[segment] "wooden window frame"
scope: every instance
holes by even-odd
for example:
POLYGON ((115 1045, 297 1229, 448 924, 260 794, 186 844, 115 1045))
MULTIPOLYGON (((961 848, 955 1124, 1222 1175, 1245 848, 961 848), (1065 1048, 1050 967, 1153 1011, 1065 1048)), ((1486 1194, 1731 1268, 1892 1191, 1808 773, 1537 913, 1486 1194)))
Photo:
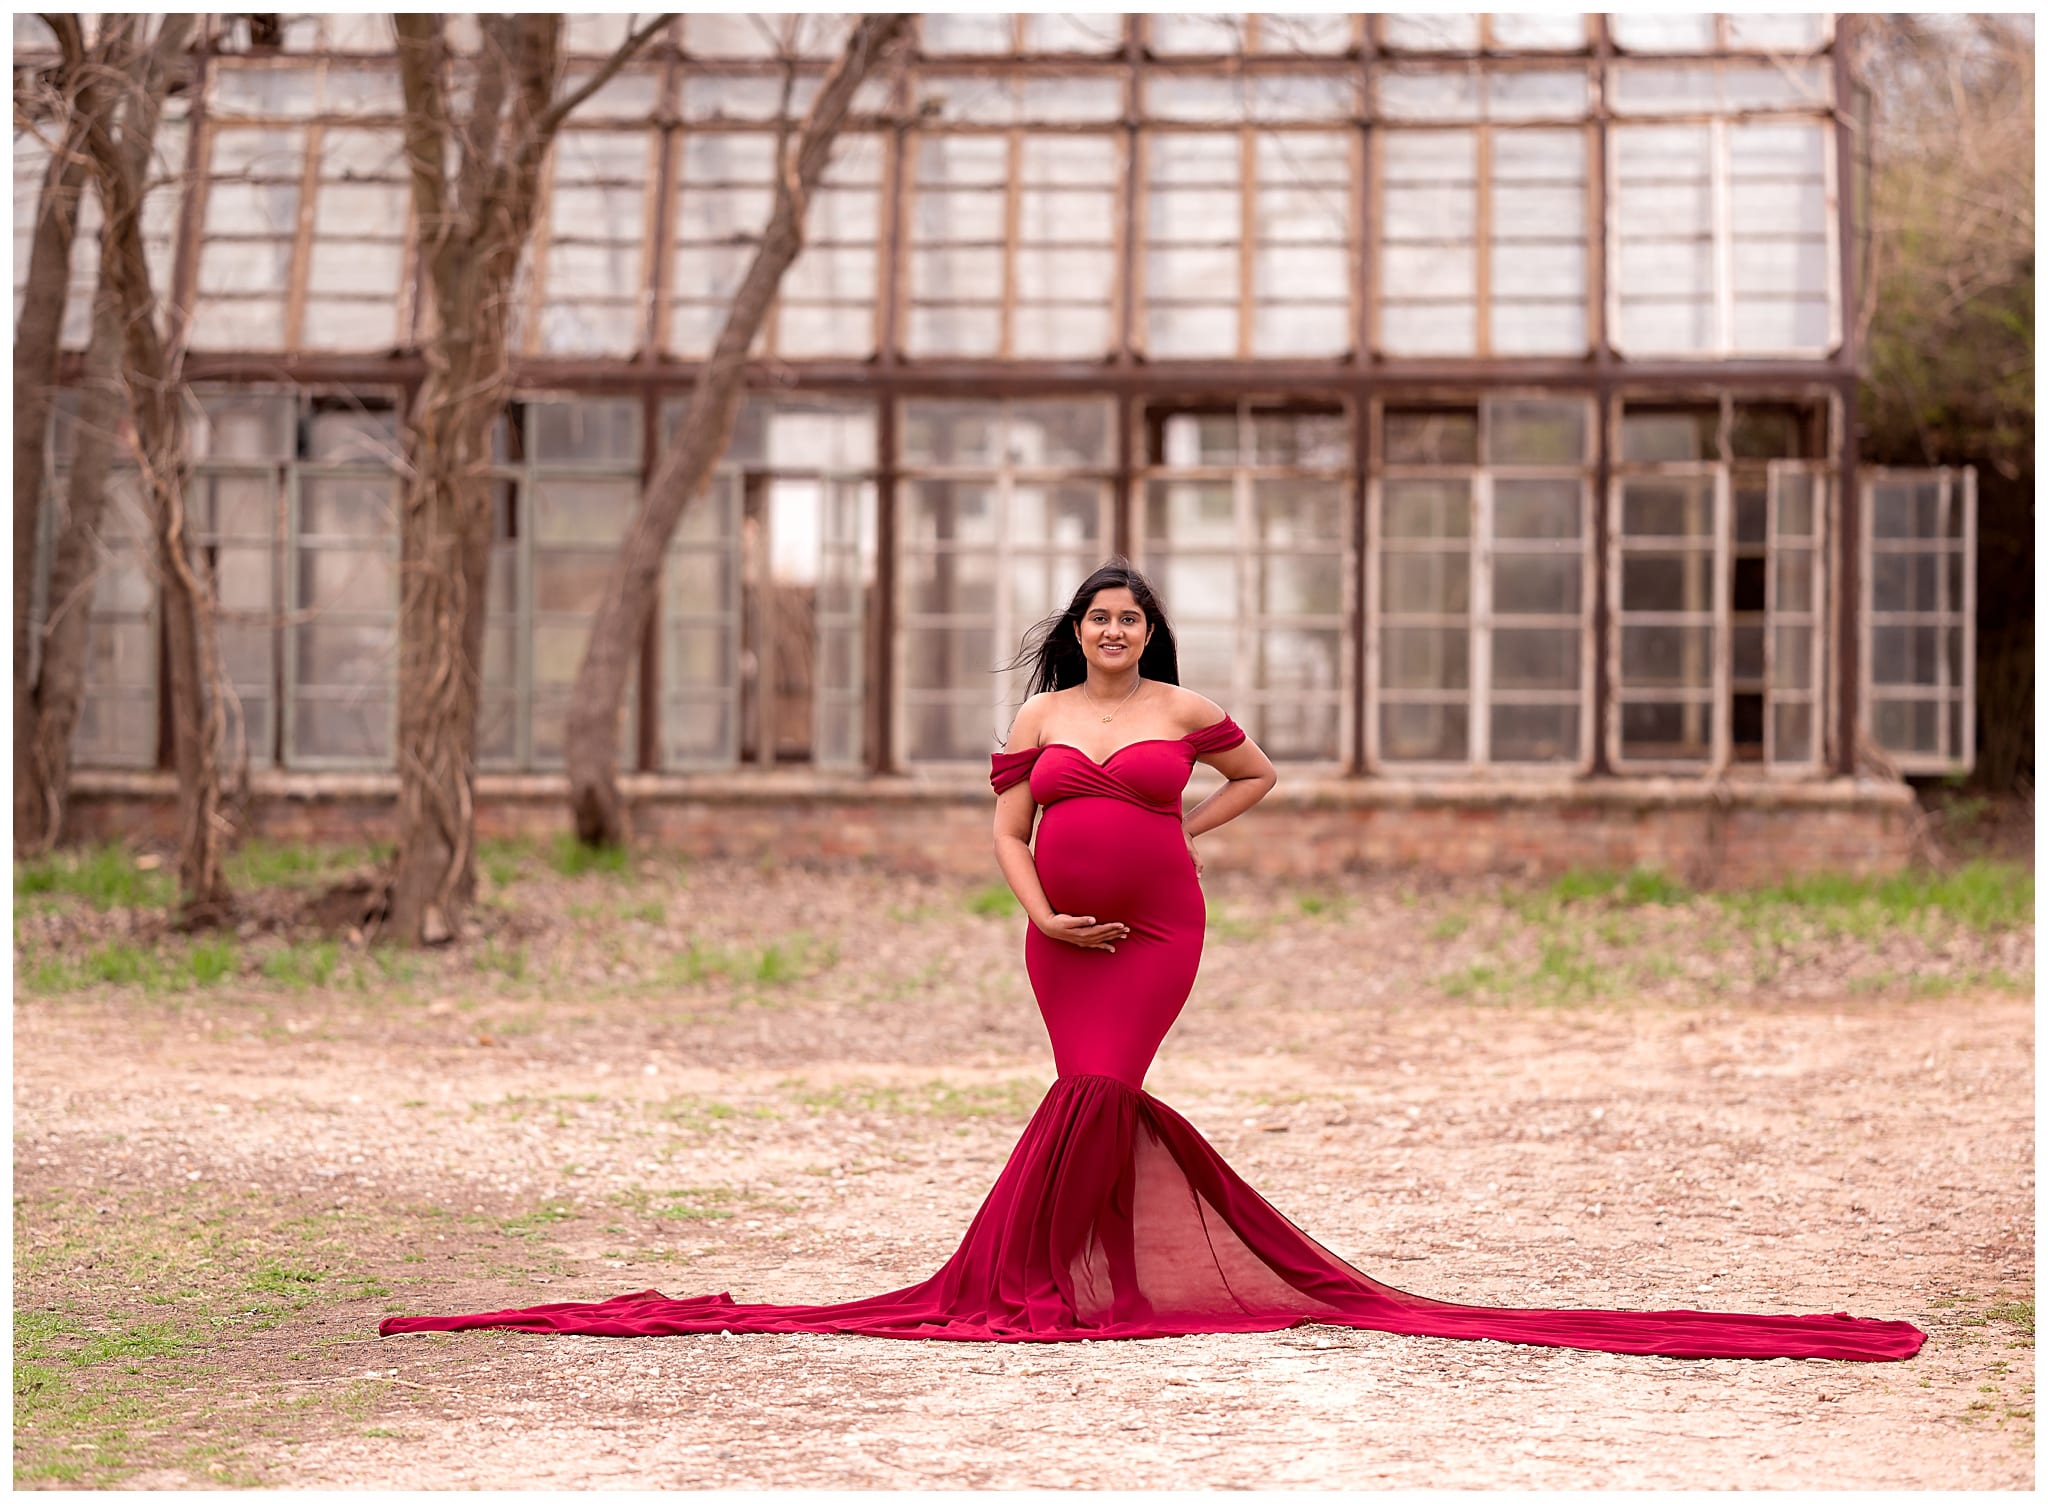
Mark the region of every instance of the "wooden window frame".
MULTIPOLYGON (((1876 745, 1874 698, 1881 688, 1874 683, 1872 637, 1879 624, 1922 625, 1961 632, 1961 683, 1949 684, 1946 652, 1937 650, 1938 683, 1930 688, 1894 685, 1881 687, 1883 699, 1931 702, 1938 705, 1936 754, 1882 748, 1886 757, 1905 775, 1948 775, 1966 773, 1976 765, 1976 640, 1978 504, 1975 467, 1923 468, 1864 467, 1858 472, 1861 512, 1858 730, 1876 745), (1962 599, 1929 613, 1876 612, 1873 601, 1875 556, 1883 553, 1961 555, 1962 599), (1875 539, 1873 504, 1876 487, 1884 483, 1923 483, 1930 478, 1939 481, 1941 535, 1934 539, 1875 539), (1958 505, 1962 510, 1960 535, 1952 541, 1947 535, 1947 523, 1958 505), (1951 738, 1948 709, 1958 705, 1959 737, 1951 738)), ((1948 594, 1947 569, 1936 569, 1937 598, 1948 594)))

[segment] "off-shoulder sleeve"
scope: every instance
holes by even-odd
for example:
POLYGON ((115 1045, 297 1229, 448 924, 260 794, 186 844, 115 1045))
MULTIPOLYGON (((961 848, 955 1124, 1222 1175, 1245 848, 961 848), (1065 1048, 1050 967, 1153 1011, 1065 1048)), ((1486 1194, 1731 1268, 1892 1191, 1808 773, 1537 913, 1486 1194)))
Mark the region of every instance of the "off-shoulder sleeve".
POLYGON ((1034 746, 1011 752, 999 752, 992 754, 992 768, 990 779, 993 789, 999 794, 1029 777, 1031 770, 1043 748, 1034 746))
POLYGON ((1247 739, 1244 731, 1226 714, 1221 720, 1190 733, 1185 739, 1193 748, 1198 757, 1230 750, 1247 739))

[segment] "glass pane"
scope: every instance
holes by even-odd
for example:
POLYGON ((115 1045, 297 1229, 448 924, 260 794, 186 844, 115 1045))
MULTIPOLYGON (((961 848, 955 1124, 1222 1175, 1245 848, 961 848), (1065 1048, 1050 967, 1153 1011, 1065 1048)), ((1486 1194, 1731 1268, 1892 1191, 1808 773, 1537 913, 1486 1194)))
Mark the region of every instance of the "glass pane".
POLYGON ((1708 612, 1712 610, 1712 556, 1704 551, 1642 552, 1633 550, 1623 554, 1621 562, 1621 610, 1628 612, 1708 612))
POLYGON ((1221 412, 1180 412, 1167 415, 1160 426, 1160 441, 1153 462, 1173 467, 1222 466, 1235 464, 1238 452, 1238 415, 1234 410, 1221 412))
MULTIPOLYGON (((1937 594, 1940 555, 1929 553, 1886 553, 1872 554, 1872 610, 1880 613, 1940 610, 1937 594)), ((1779 585, 1781 606, 1784 602, 1785 579, 1781 572, 1779 585)))
POLYGON ((1583 495, 1580 483, 1574 480, 1500 479, 1494 483, 1494 537, 1501 540, 1567 540, 1581 537, 1583 495))
POLYGON ((1791 472, 1777 476, 1777 503, 1776 527, 1779 538, 1811 538, 1815 532, 1817 479, 1810 474, 1791 472))
POLYGON ((1382 555, 1381 611, 1390 615, 1424 614, 1461 615, 1470 610, 1470 558, 1463 552, 1387 552, 1382 555))
POLYGON ((370 478, 356 479, 301 477, 299 488, 299 530, 302 536, 368 538, 388 538, 395 544, 397 536, 396 500, 392 483, 387 479, 370 478))
POLYGON ((990 676, 999 665, 993 631, 982 627, 931 627, 907 630, 905 644, 906 686, 912 690, 989 688, 990 676))
POLYGON ((1714 731, 1714 714, 1711 705, 1700 703, 1675 704, 1624 702, 1620 712, 1622 756, 1638 760, 1697 760, 1708 756, 1714 731))
POLYGON ((999 405, 991 403, 906 402, 903 406, 903 454, 907 463, 953 464, 991 466, 999 465, 998 436, 1001 414, 999 405))
POLYGON ((392 626, 318 622, 296 627, 296 677, 301 686, 327 687, 385 683, 395 668, 396 634, 392 626))
POLYGON ((638 479, 567 478, 558 474, 541 476, 533 489, 533 532, 537 543, 613 544, 623 539, 639 507, 641 491, 638 479))
POLYGON ((1933 755, 1940 751, 1940 702, 1928 700, 1907 701, 1873 697, 1872 714, 1873 729, 1881 746, 1892 752, 1933 755))
POLYGON ((1488 404, 1488 460, 1492 464, 1581 465, 1586 458, 1588 408, 1580 401, 1557 402, 1495 402, 1488 404))
POLYGON ((1731 671, 1734 679, 1740 683, 1754 685, 1761 684, 1765 676, 1765 630, 1760 624, 1738 622, 1732 629, 1731 656, 1731 671))
POLYGON ((1580 712, 1577 704, 1509 705, 1495 704, 1489 710, 1490 757, 1493 763, 1543 763, 1576 761, 1580 754, 1580 712))
POLYGON ((1339 689, 1342 675, 1341 633, 1335 630, 1323 631, 1274 628, 1263 633, 1258 638, 1257 687, 1265 690, 1332 691, 1339 689))
POLYGON ((1093 544, 1100 533, 1105 491, 1096 484, 1041 484, 1019 483, 1013 487, 1007 531, 1011 541, 1021 545, 1078 547, 1093 544))
POLYGON ((1578 690, 1584 640, 1579 630, 1499 629, 1492 634, 1492 687, 1497 690, 1578 690))
POLYGON ((388 762, 392 755, 394 719, 389 698, 367 695, 342 699, 300 697, 295 709, 293 725, 294 754, 300 758, 342 761, 388 762))
POLYGON ((992 545, 996 542, 996 489, 983 481, 907 481, 902 488, 904 499, 904 541, 907 546, 920 547, 936 543, 992 545))
POLYGON ((594 614, 607 595, 616 557, 607 551, 536 550, 533 565, 534 608, 538 611, 552 613, 594 614))
POLYGON ((1234 492, 1230 482, 1153 481, 1147 487, 1146 535, 1149 544, 1210 544, 1231 546, 1237 543, 1234 492))
POLYGON ((910 761, 968 761, 985 764, 989 755, 1000 747, 988 696, 972 699, 908 704, 905 711, 906 755, 910 761))
POLYGON ((1873 536, 1880 539, 1936 538, 1940 537, 1940 482, 1938 476, 1924 479, 1895 479, 1874 481, 1871 491, 1873 536))
POLYGON ((1268 479, 1260 479, 1253 482, 1254 522, 1266 546, 1341 548, 1345 535, 1346 488, 1341 482, 1268 479))
POLYGON ((663 584, 664 611, 671 614, 718 614, 731 610, 734 604, 736 563, 729 553, 698 550, 674 550, 668 559, 663 584))
POLYGON ((1804 690, 1814 688, 1814 627, 1801 626, 1780 626, 1774 629, 1771 686, 1774 690, 1804 690))
POLYGON ((1259 745, 1276 761, 1335 761, 1340 759, 1340 714, 1338 705, 1325 701, 1290 699, 1259 705, 1248 712, 1259 745))
POLYGON ((1319 556, 1285 556, 1265 558, 1261 563, 1261 610, 1270 615, 1339 615, 1343 609, 1346 560, 1339 554, 1319 556))
POLYGON ((1582 605, 1582 562, 1576 555, 1496 555, 1493 582, 1493 610, 1499 614, 1536 614, 1577 615, 1582 605))
POLYGON ((1063 613, 1080 585, 1100 562, 1100 555, 1090 551, 1013 558, 1010 568, 1012 591, 1011 607, 1013 619, 1023 623, 1035 622, 1054 613, 1063 613))
POLYGON ((1624 683, 1633 688, 1709 688, 1712 678, 1712 629, 1704 626, 1645 626, 1624 624, 1621 630, 1621 677, 1624 683))
POLYGON ((390 613, 397 607, 395 562, 383 550, 323 549, 301 550, 298 561, 299 583, 298 602, 302 608, 390 613))
POLYGON ((907 609, 914 615, 961 615, 987 618, 994 614, 996 598, 996 554, 979 550, 935 555, 907 555, 902 562, 907 609))
POLYGON ((1254 464, 1325 468, 1336 468, 1350 464, 1351 452, 1348 418, 1340 413, 1281 413, 1254 410, 1250 418, 1254 464))
POLYGON ((1632 404, 1624 409, 1622 424, 1623 460, 1633 463, 1650 463, 1712 460, 1718 458, 1719 409, 1711 406, 1665 409, 1646 408, 1632 404))
POLYGON ((1776 550, 1771 562, 1774 590, 1772 609, 1782 612, 1812 612, 1815 608, 1815 575, 1813 550, 1776 550))
POLYGON ((1941 681, 1940 638, 1943 629, 1932 626, 1896 626, 1876 625, 1870 631, 1872 681, 1876 684, 1933 686, 1941 681))
POLYGON ((1710 539, 1713 535, 1713 483, 1709 477, 1637 478, 1625 480, 1622 502, 1622 532, 1629 537, 1664 537, 1710 539))
POLYGON ((1380 754, 1387 761, 1459 762, 1470 758, 1469 708, 1464 705, 1395 703, 1383 705, 1380 715, 1380 754))
POLYGON ((1389 479, 1382 483, 1383 535, 1390 539, 1462 539, 1472 535, 1470 483, 1462 480, 1389 479))
POLYGON ((1478 462, 1478 415, 1472 410, 1416 410, 1388 409, 1384 418, 1385 460, 1387 464, 1446 465, 1469 465, 1478 462))
POLYGON ((626 400, 533 403, 529 409, 536 459, 541 462, 561 461, 632 466, 639 463, 643 423, 640 404, 626 400))
POLYGON ((723 762, 731 759, 733 742, 731 706, 725 701, 692 700, 663 702, 663 761, 670 766, 723 762))
POLYGON ((723 688, 733 683, 732 631, 722 625, 698 624, 671 624, 664 634, 661 673, 664 688, 670 690, 723 688))
POLYGON ((1381 687, 1388 690, 1416 689, 1455 690, 1469 687, 1469 633, 1463 628, 1387 627, 1381 631, 1381 687))
POLYGON ((1814 735, 1815 707, 1810 703, 1776 703, 1772 707, 1774 760, 1780 763, 1810 763, 1814 758, 1814 735))
POLYGON ((1172 619, 1182 615, 1207 619, 1235 619, 1240 613, 1238 560, 1232 556, 1214 557, 1171 555, 1162 561, 1149 563, 1146 572, 1153 578, 1163 597, 1162 603, 1172 619))

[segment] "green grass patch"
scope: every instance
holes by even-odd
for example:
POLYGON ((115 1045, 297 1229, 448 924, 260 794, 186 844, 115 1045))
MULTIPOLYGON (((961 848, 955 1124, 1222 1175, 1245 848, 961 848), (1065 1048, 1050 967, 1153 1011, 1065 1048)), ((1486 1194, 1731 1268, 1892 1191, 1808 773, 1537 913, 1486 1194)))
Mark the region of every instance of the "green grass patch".
POLYGON ((95 846, 54 852, 37 859, 15 863, 15 892, 17 900, 44 896, 74 898, 102 911, 120 908, 167 908, 177 899, 173 873, 160 863, 146 869, 138 864, 138 857, 114 842, 95 846))
POLYGON ((980 917, 1005 918, 1021 914, 1023 908, 1006 883, 992 883, 974 890, 966 897, 965 904, 968 912, 980 917))
POLYGON ((151 993, 175 993, 215 987, 240 975, 241 948, 232 937, 209 937, 187 944, 170 943, 150 947, 123 941, 109 941, 75 957, 57 955, 17 956, 17 979, 24 992, 35 995, 57 995, 97 986, 136 987, 151 993))
POLYGON ((661 968, 657 979, 666 985, 699 985, 711 981, 776 988, 812 977, 838 964, 838 945, 799 931, 759 947, 728 947, 692 942, 680 953, 669 958, 661 968))
POLYGON ((261 888, 314 886, 346 872, 381 866, 389 861, 393 848, 387 844, 326 846, 303 843, 282 843, 252 838, 240 844, 226 859, 226 873, 230 887, 237 891, 261 888))
POLYGON ((498 1221, 499 1230, 507 1235, 525 1238, 539 1237, 558 1224, 572 1219, 578 1214, 566 1203, 551 1201, 543 1203, 532 1211, 498 1221))
POLYGON ((564 834, 556 839, 549 851, 549 865, 562 876, 574 878, 597 874, 611 877, 630 878, 633 874, 631 851, 623 845, 591 846, 580 841, 572 834, 564 834))
POLYGON ((340 945, 332 939, 292 944, 265 957, 260 968, 262 975, 295 991, 327 986, 334 977, 340 958, 340 945))
POLYGON ((1985 1308, 1983 1315, 1989 1319, 2008 1323, 2030 1339, 2035 1335, 2035 1301, 2031 1298, 1998 1303, 1985 1308))
POLYGON ((1773 935, 1802 923, 1829 934, 1871 939, 1902 929, 1923 931, 1940 919, 1981 935, 2002 932, 2032 923, 2034 896, 2033 876, 2021 863, 1974 860, 1946 874, 1921 868, 1874 878, 1821 873, 1754 890, 1718 895, 1722 907, 1747 926, 1773 935))
POLYGON ((1341 895, 1331 895, 1311 892, 1297 895, 1297 907, 1304 917, 1341 919, 1350 913, 1352 905, 1349 899, 1341 895))
POLYGON ((495 887, 505 887, 517 881, 524 867, 536 855, 532 841, 522 838, 497 838, 478 842, 476 863, 495 887))
POLYGON ((726 1187, 679 1187, 664 1189, 629 1187, 613 1193, 609 1199, 611 1203, 643 1216, 666 1221, 718 1221, 730 1219, 749 1199, 740 1192, 726 1187))

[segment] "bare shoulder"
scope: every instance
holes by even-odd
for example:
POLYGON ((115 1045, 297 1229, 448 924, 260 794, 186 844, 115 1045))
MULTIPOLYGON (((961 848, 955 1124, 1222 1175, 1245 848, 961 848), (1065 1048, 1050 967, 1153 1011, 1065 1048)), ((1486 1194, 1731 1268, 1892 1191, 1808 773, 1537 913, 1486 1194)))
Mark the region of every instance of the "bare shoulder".
POLYGON ((1166 707, 1175 724, 1190 732, 1212 725, 1224 717, 1225 712, 1212 700, 1194 691, 1178 685, 1165 686, 1172 696, 1166 707))
POLYGON ((1030 696, 1019 709, 1013 721, 1005 750, 1016 751, 1039 745, 1051 707, 1060 691, 1044 691, 1030 696))

